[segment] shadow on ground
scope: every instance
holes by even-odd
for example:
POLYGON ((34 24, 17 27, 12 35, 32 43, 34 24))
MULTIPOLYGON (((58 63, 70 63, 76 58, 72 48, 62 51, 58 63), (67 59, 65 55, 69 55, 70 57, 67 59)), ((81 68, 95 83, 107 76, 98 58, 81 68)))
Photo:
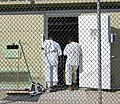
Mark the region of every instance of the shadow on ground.
POLYGON ((28 94, 8 94, 8 96, 7 97, 3 99, 3 101, 7 101, 10 102, 8 101, 13 102, 19 101, 32 102, 37 102, 39 99, 41 95, 31 96, 28 94))

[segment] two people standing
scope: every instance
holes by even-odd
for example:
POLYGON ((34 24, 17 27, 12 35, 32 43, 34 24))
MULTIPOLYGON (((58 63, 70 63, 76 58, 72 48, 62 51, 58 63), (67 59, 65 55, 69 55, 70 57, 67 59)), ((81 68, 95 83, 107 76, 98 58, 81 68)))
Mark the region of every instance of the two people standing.
MULTIPOLYGON (((43 53, 44 57, 43 57, 45 65, 45 80, 47 84, 47 86, 50 92, 53 86, 57 85, 58 81, 58 57, 62 55, 62 51, 60 45, 56 42, 54 41, 52 37, 49 37, 48 40, 46 40, 44 41, 42 49, 43 49, 43 53)), ((66 85, 68 86, 68 90, 71 91, 72 89, 72 82, 75 83, 76 83, 77 77, 77 70, 80 64, 81 49, 80 45, 76 42, 72 41, 72 39, 71 39, 67 42, 69 42, 66 46, 63 52, 63 55, 67 56, 65 71, 65 73, 66 85)))

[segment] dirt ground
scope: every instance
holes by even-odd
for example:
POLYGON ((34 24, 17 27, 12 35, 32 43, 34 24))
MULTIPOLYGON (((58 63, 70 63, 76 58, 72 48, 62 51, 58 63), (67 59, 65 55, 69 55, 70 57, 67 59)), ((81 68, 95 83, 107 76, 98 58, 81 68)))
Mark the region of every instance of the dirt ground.
MULTIPOLYGON (((90 90, 80 89, 79 90, 69 91, 65 90, 53 92, 48 93, 46 92, 40 95, 34 96, 32 97, 27 94, 11 94, 7 95, 5 91, 0 91, 0 104, 99 104, 100 99, 99 96, 99 92, 94 90, 90 90)), ((120 104, 120 91, 102 91, 102 104, 120 104)))

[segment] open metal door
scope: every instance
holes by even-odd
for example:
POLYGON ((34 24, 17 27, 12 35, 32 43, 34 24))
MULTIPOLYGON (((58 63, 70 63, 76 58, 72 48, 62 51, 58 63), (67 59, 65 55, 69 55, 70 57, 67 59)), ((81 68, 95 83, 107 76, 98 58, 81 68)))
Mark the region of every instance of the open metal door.
MULTIPOLYGON (((82 72, 80 72, 79 77, 79 87, 97 88, 99 87, 98 84, 99 80, 98 71, 98 45, 99 47, 98 41, 98 37, 97 20, 97 15, 91 14, 93 15, 90 14, 86 15, 82 15, 78 17, 79 27, 79 42, 81 46, 82 50, 82 72)), ((109 37, 110 29, 110 20, 108 15, 102 14, 101 17, 101 60, 102 66, 101 64, 102 70, 102 89, 110 89, 111 87, 111 67, 110 62, 111 64, 110 49, 110 41, 109 37)))

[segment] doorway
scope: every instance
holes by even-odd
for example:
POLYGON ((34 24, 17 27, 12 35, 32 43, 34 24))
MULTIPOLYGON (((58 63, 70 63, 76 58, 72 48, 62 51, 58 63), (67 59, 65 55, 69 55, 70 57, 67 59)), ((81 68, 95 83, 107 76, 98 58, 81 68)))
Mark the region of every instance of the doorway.
MULTIPOLYGON (((60 44, 62 51, 62 53, 64 49, 68 42, 69 38, 73 37, 72 38, 77 42, 79 41, 78 38, 78 17, 48 17, 48 35, 52 35, 54 38, 54 40, 60 44)), ((61 58, 61 60, 59 60, 58 77, 59 80, 58 85, 60 86, 64 86, 65 84, 65 76, 64 78, 65 72, 65 67, 66 57, 62 55, 61 58)))

